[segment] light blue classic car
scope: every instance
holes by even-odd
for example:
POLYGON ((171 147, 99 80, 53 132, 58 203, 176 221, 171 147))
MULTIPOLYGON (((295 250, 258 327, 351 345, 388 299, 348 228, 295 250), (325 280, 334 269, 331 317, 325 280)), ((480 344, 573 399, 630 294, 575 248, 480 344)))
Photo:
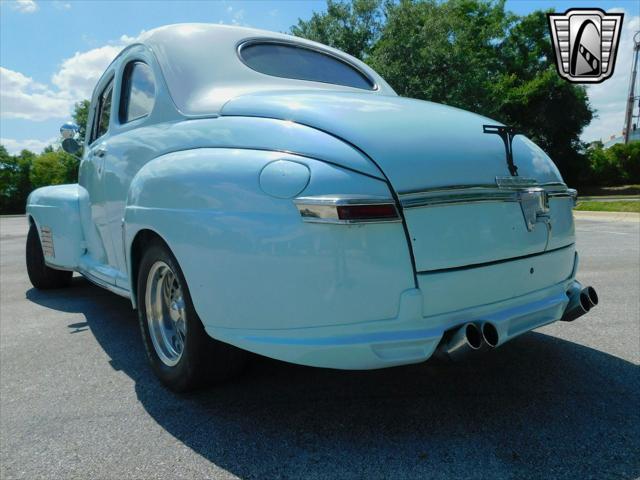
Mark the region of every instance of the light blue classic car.
MULTIPOLYGON (((180 391, 229 377, 241 369, 247 351, 303 365, 344 369, 369 369, 423 362, 435 353, 450 359, 496 347, 525 332, 558 320, 574 320, 598 303, 593 287, 583 288, 575 279, 578 265, 572 211, 577 193, 566 186, 550 158, 526 137, 485 117, 443 105, 398 97, 384 79, 359 60, 324 45, 281 34, 243 28, 202 24, 184 24, 157 28, 121 52, 104 73, 93 93, 78 184, 38 188, 28 198, 27 268, 35 288, 57 288, 69 285, 73 270, 98 285, 128 298, 138 311, 144 345, 153 370, 169 388, 180 391)), ((61 130, 66 151, 78 150, 76 126, 66 124, 61 130)))

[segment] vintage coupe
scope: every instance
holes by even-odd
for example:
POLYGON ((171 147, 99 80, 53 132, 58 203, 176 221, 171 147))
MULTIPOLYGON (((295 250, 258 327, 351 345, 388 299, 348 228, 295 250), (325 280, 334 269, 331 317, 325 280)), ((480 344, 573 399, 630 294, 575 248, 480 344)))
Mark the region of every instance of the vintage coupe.
MULTIPOLYGON (((527 138, 480 115, 433 103, 398 97, 386 81, 361 61, 327 46, 277 33, 219 25, 183 24, 155 29, 117 55, 98 83, 92 97, 78 184, 39 188, 29 196, 27 210, 30 226, 26 252, 29 277, 36 289, 68 286, 73 270, 102 287, 129 298, 138 312, 143 341, 153 370, 167 386, 179 392, 238 373, 247 351, 299 364, 344 369, 368 369, 422 362, 436 352, 453 357, 498 346, 527 331, 558 320, 573 320, 598 303, 595 291, 576 282, 577 257, 572 213, 576 192, 567 187, 550 158, 527 138)), ((68 152, 77 149, 74 125, 61 129, 68 152)))

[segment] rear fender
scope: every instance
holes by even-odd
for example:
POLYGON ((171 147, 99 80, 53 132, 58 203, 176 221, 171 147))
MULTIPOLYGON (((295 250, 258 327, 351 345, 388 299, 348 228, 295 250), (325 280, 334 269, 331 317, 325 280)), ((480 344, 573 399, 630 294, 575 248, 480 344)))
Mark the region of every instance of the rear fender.
POLYGON ((208 332, 215 337, 216 328, 290 328, 349 323, 396 317, 401 293, 415 286, 408 246, 401 223, 358 225, 333 225, 304 223, 292 197, 302 195, 343 194, 390 196, 387 184, 383 181, 316 160, 291 154, 243 149, 210 149, 204 148, 166 154, 145 165, 132 182, 125 213, 125 239, 131 288, 134 293, 136 280, 131 262, 131 245, 140 231, 148 229, 158 234, 167 244, 177 259, 188 283, 194 305, 208 332), (260 179, 265 166, 283 160, 299 164, 300 179, 277 188, 260 179), (309 173, 307 180, 304 176, 305 166, 309 173))
POLYGON ((43 248, 46 264, 57 269, 72 270, 77 269, 80 256, 85 252, 85 245, 80 212, 80 187, 76 184, 43 187, 35 190, 28 196, 26 208, 27 215, 35 224, 38 230, 43 248))

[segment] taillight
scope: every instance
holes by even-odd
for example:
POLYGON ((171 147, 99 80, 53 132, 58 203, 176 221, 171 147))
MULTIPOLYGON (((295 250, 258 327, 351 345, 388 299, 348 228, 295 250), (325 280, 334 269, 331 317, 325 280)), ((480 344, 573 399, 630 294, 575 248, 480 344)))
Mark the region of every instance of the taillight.
POLYGON ((343 224, 366 223, 396 222, 401 220, 395 203, 392 199, 377 197, 360 197, 345 195, 327 196, 301 197, 295 199, 294 202, 304 221, 320 223, 332 223, 343 224))

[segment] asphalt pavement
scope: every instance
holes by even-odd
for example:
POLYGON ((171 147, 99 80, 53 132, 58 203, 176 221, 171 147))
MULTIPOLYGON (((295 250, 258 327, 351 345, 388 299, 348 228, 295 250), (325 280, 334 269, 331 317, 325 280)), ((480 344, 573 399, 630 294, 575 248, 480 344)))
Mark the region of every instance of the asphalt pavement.
POLYGON ((182 397, 167 391, 155 380, 146 364, 135 314, 128 301, 76 277, 70 289, 42 292, 31 288, 24 267, 24 248, 27 226, 24 218, 0 218, 0 479, 76 478, 80 479, 227 478, 391 478, 519 478, 640 478, 640 237, 638 217, 592 216, 577 220, 578 247, 582 257, 578 279, 597 288, 601 306, 571 324, 560 322, 524 335, 482 357, 451 365, 424 364, 376 371, 348 372, 302 367, 255 356, 246 374, 232 383, 182 397))

